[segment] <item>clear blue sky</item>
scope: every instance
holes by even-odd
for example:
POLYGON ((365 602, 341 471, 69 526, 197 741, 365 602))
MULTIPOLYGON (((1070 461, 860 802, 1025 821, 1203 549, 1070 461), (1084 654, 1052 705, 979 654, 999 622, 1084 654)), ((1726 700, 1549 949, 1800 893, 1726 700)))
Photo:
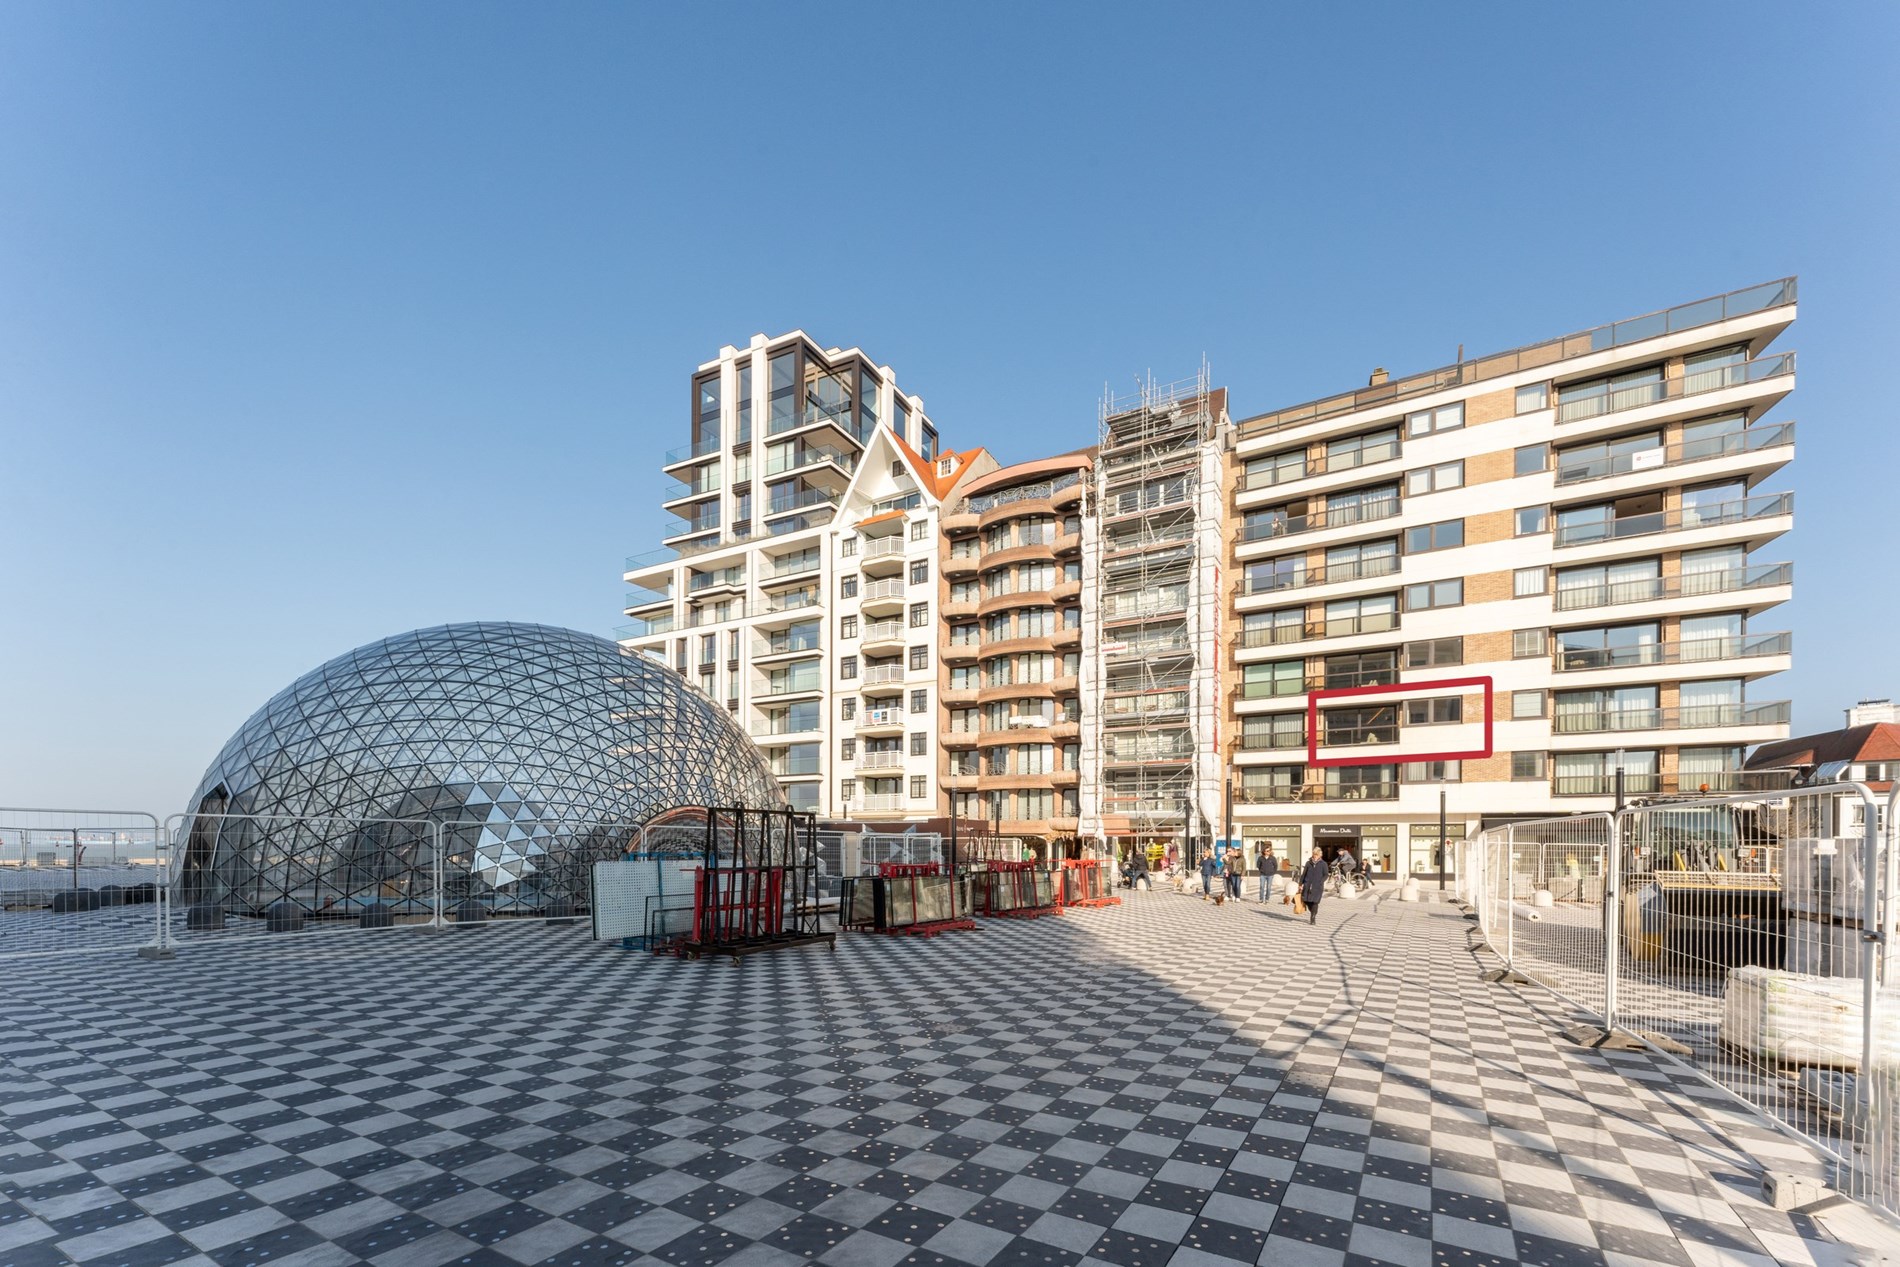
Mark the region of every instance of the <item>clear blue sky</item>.
POLYGON ((1796 629, 1798 670, 1756 693, 1796 698, 1798 728, 1828 728, 1858 695, 1900 693, 1892 581, 1900 145, 1900 8, 1891 5, 1259 6, 819 6, 38 4, 0 6, 0 803, 178 809, 223 739, 273 691, 335 653, 406 627, 503 617, 607 631, 620 621, 620 558, 658 544, 658 453, 685 440, 688 370, 725 343, 795 327, 893 364, 955 445, 987 444, 1006 460, 1090 442, 1103 383, 1190 373, 1204 352, 1242 415, 1357 385, 1375 364, 1403 373, 1538 339, 1794 272, 1802 275, 1801 386, 1783 416, 1800 419, 1797 532, 1763 557, 1796 559, 1800 600, 1763 624, 1796 629))

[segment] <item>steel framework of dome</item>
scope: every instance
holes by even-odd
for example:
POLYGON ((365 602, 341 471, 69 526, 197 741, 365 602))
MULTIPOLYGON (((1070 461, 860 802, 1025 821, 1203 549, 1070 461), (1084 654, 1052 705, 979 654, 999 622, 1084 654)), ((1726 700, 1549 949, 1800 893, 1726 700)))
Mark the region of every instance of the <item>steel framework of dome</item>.
POLYGON ((435 875, 448 902, 475 900, 498 913, 547 910, 562 902, 584 903, 592 861, 619 855, 638 838, 641 825, 678 807, 704 805, 783 809, 784 798, 758 750, 733 719, 667 668, 602 638, 566 629, 515 623, 465 623, 412 631, 358 648, 304 675, 257 710, 217 755, 194 794, 180 830, 179 899, 261 911, 282 900, 314 913, 352 914, 376 901, 413 911, 436 899, 435 875))

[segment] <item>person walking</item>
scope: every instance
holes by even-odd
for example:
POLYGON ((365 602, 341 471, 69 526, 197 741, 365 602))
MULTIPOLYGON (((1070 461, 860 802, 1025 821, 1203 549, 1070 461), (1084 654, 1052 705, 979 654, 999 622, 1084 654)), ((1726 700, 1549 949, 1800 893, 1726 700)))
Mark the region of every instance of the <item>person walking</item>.
POLYGON ((1245 867, 1244 852, 1238 844, 1230 844, 1225 855, 1228 893, 1229 898, 1237 903, 1242 898, 1242 883, 1245 867))
POLYGON ((1315 843, 1310 857, 1301 869, 1299 876, 1300 896, 1307 908, 1310 924, 1317 924, 1317 913, 1326 888, 1329 872, 1328 864, 1324 860, 1320 846, 1315 843))
POLYGON ((1256 866, 1258 877, 1259 903, 1266 904, 1270 901, 1273 887, 1279 868, 1279 862, 1271 844, 1263 842, 1257 849, 1256 866))
POLYGON ((1219 868, 1217 850, 1209 849, 1201 858, 1199 867, 1202 881, 1202 897, 1205 902, 1212 894, 1212 887, 1219 868))

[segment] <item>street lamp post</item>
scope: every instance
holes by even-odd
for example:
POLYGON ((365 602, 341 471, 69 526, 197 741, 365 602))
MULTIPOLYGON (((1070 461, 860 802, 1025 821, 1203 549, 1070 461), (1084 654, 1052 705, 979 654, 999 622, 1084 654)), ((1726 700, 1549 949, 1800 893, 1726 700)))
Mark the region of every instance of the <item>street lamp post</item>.
POLYGON ((1447 829, 1446 788, 1442 783, 1439 792, 1439 805, 1437 843, 1438 889, 1442 892, 1446 887, 1446 871, 1445 866, 1447 845, 1446 841, 1447 829))

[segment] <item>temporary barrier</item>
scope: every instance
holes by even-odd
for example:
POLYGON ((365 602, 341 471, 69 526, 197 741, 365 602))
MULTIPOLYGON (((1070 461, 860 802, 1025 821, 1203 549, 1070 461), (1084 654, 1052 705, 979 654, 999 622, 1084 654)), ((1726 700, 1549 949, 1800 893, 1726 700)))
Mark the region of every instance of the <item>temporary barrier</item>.
POLYGON ((1110 892, 1108 874, 1099 860, 1091 858, 1065 860, 1060 865, 1059 903, 1066 907, 1101 907, 1121 904, 1121 898, 1110 892))
POLYGON ((1600 1034, 1636 1038, 1746 1104, 1832 1159, 1841 1189, 1900 1215, 1900 982, 1894 978, 1893 940, 1900 909, 1900 829, 1889 797, 1884 837, 1874 795, 1859 783, 1674 801, 1489 829, 1458 846, 1457 883, 1487 945, 1505 968, 1549 989, 1600 1024, 1600 1034))
POLYGON ((820 930, 818 920, 816 816, 789 810, 760 810, 741 807, 709 807, 704 810, 702 865, 695 876, 691 925, 682 936, 656 935, 656 948, 692 958, 710 954, 737 957, 813 944, 833 944, 836 934, 820 930))
POLYGON ((166 891, 166 852, 162 828, 156 817, 141 812, 0 808, 0 958, 114 951, 159 955, 166 891))
POLYGON ((994 861, 977 867, 972 874, 975 914, 994 917, 1030 918, 1061 914, 1052 874, 1033 861, 994 861))

